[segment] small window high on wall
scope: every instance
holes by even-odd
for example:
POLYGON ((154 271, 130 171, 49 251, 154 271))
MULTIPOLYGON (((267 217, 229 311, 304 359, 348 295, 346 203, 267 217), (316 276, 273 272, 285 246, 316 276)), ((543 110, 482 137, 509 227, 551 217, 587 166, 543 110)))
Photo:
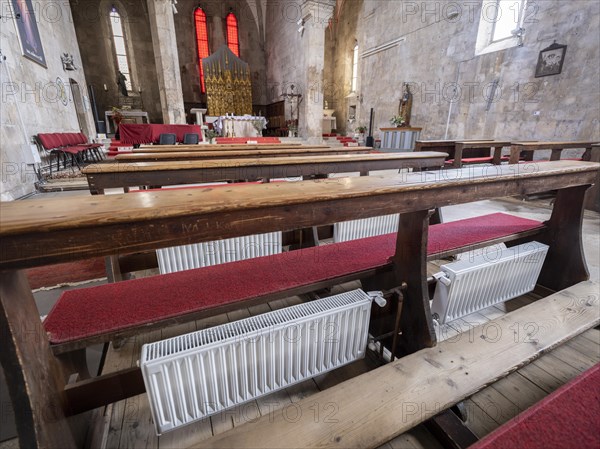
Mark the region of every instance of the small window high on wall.
POLYGON ((202 93, 206 92, 204 75, 202 63, 202 59, 209 56, 209 50, 208 35, 206 15, 202 8, 197 8, 194 12, 196 35, 197 50, 198 54, 199 67, 201 91, 202 93))
POLYGON ((356 92, 357 90, 358 72, 359 47, 357 42, 353 50, 353 58, 352 73, 351 88, 351 92, 356 92))
POLYGON ((128 91, 132 91, 132 84, 130 67, 127 52, 127 47, 126 45, 121 16, 115 6, 112 6, 109 16, 112 30, 115 53, 118 69, 126 78, 125 84, 128 91))
POLYGON ((227 16, 226 20, 227 34, 227 44, 230 50, 238 57, 240 57, 239 38, 238 22, 236 16, 231 11, 227 16))
POLYGON ((482 7, 477 38, 475 55, 479 55, 522 45, 522 41, 524 32, 523 25, 526 12, 526 0, 482 0, 482 7))

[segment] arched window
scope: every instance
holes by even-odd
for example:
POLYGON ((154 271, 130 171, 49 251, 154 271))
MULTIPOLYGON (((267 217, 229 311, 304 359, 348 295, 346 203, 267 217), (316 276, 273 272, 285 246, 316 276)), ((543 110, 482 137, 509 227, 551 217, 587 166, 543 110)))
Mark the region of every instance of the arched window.
POLYGON ((358 72, 358 51, 359 49, 358 44, 357 42, 353 50, 353 60, 352 71, 351 88, 351 92, 356 92, 357 88, 358 72))
POLYGON ((201 92, 204 93, 206 92, 203 68, 202 63, 202 59, 209 56, 209 49, 207 25, 206 15, 202 8, 196 8, 194 14, 196 33, 196 38, 198 55, 200 76, 201 92))
POLYGON ((238 22, 236 16, 231 12, 226 16, 227 36, 227 44, 231 51, 238 57, 240 57, 239 41, 238 22))
POLYGON ((125 84, 128 91, 133 91, 132 86, 131 73, 128 59, 127 50, 121 17, 116 7, 112 6, 110 13, 110 21, 112 30, 115 53, 117 61, 118 70, 125 76, 126 80, 125 84))

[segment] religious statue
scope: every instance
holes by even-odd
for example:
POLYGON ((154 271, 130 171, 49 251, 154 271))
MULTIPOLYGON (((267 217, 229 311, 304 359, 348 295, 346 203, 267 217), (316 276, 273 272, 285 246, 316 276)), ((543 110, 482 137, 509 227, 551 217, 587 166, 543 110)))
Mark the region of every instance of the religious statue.
POLYGON ((408 83, 404 83, 404 92, 400 102, 399 112, 399 116, 403 118, 404 122, 403 126, 410 126, 410 122, 412 106, 413 96, 410 91, 408 83))
POLYGON ((117 84, 122 95, 126 97, 128 97, 128 93, 126 83, 127 79, 123 73, 119 71, 118 70, 117 83, 117 84))
POLYGON ((66 71, 73 71, 77 69, 74 63, 74 59, 73 55, 67 53, 63 53, 62 57, 61 55, 61 60, 63 65, 63 69, 66 71))

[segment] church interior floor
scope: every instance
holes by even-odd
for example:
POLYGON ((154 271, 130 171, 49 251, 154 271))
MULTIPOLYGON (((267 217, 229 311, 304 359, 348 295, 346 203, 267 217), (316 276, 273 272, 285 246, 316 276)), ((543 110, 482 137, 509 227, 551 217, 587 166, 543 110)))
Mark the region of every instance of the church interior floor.
MULTIPOLYGON (((257 400, 247 405, 212 417, 157 437, 154 430, 146 395, 137 396, 108 406, 94 412, 94 427, 90 437, 90 447, 115 448, 157 447, 164 448, 186 447, 292 403, 376 367, 376 363, 367 358, 257 400)), ((484 436, 584 371, 600 361, 600 328, 593 328, 576 337, 468 398, 464 403, 467 411, 466 425, 478 437, 484 436)), ((107 373, 134 366, 138 360, 141 344, 251 316, 299 303, 303 299, 297 296, 154 332, 129 339, 117 350, 111 344, 107 353, 102 372, 107 373)), ((506 212, 523 217, 544 220, 549 217, 551 207, 548 200, 526 201, 510 198, 443 208, 444 220, 448 221, 495 212, 506 212)), ((462 331, 495 318, 507 312, 526 305, 539 298, 533 293, 485 309, 437 329, 438 339, 454 338, 462 331)), ((583 242, 591 279, 598 281, 600 277, 600 215, 586 210, 583 226, 583 242)), ((435 448, 442 447, 423 424, 383 445, 386 449, 409 448, 435 448)), ((41 316, 47 312, 64 288, 49 290, 38 290, 35 294, 41 316)), ((88 359, 92 372, 99 364, 101 346, 88 349, 88 359)), ((358 281, 334 287, 332 294, 360 287, 358 281)), ((53 192, 35 196, 60 198, 86 192, 53 192)), ((0 449, 17 447, 16 438, 0 444, 0 449)))

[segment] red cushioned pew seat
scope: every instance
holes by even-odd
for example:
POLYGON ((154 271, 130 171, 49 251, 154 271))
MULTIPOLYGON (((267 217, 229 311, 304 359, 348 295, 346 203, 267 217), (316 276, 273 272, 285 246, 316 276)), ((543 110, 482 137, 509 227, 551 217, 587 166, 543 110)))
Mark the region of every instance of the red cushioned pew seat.
MULTIPOLYGON (((227 304, 238 303, 269 294, 326 281, 385 266, 394 252, 396 233, 287 252, 279 254, 185 271, 64 292, 43 322, 51 343, 60 344, 110 333, 227 304)), ((543 223, 500 213, 430 226, 428 254, 433 255, 529 230, 542 229, 543 223)))
POLYGON ((511 449, 515 448, 532 449, 600 449, 600 365, 599 363, 546 397, 541 401, 512 419, 478 442, 471 446, 470 449, 511 449))

